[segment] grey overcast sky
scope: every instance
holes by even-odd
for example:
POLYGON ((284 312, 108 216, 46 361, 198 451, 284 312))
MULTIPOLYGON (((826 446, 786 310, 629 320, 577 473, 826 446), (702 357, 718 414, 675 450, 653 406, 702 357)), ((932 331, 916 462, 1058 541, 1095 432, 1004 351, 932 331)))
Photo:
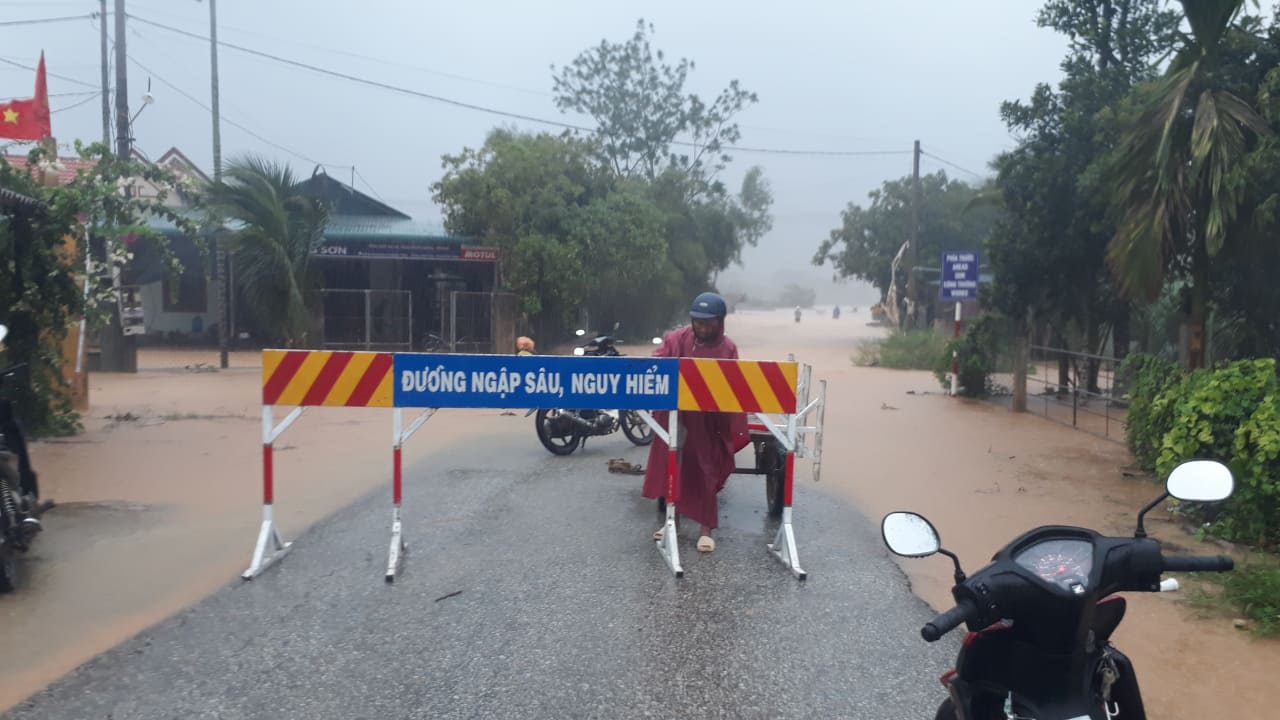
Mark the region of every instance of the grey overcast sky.
MULTIPOLYGON (((759 103, 740 115, 744 146, 802 150, 903 151, 899 156, 829 157, 739 153, 725 177, 734 187, 750 165, 761 164, 775 192, 774 229, 721 284, 814 281, 823 300, 866 301, 866 289, 830 285, 831 271, 809 265, 815 248, 839 222, 839 211, 887 179, 910 173, 912 140, 964 170, 924 157, 922 173, 942 169, 963 180, 986 171, 991 156, 1014 143, 997 116, 1001 100, 1027 97, 1037 82, 1057 82, 1066 42, 1033 22, 1039 0, 795 0, 785 3, 748 0, 648 0, 639 3, 602 0, 497 1, 362 0, 219 0, 219 40, 377 81, 509 112, 587 125, 589 120, 559 113, 551 98, 551 64, 562 65, 602 39, 626 40, 640 17, 655 24, 654 43, 670 57, 690 57, 696 64, 689 89, 711 97, 732 78, 759 94, 759 103)), ((223 47, 219 54, 224 160, 250 151, 288 162, 304 176, 320 161, 330 173, 355 185, 420 219, 439 220, 428 187, 441 176, 440 156, 482 143, 486 132, 499 123, 537 131, 548 127, 353 83, 223 47)), ((208 42, 130 20, 127 38, 130 108, 136 113, 149 80, 154 102, 139 115, 134 132, 137 146, 152 158, 175 146, 208 172, 212 165, 209 111, 210 78, 208 42)), ((99 8, 97 0, 0 0, 0 58, 33 66, 43 48, 49 71, 87 84, 49 77, 54 133, 61 142, 101 139, 101 105, 95 96, 59 94, 92 91, 100 86, 98 24, 90 19, 38 25, 3 25, 5 21, 91 14, 99 8)), ((196 0, 126 0, 129 14, 207 36, 208 6, 196 0)), ((0 64, 0 97, 29 97, 32 72, 0 64)))

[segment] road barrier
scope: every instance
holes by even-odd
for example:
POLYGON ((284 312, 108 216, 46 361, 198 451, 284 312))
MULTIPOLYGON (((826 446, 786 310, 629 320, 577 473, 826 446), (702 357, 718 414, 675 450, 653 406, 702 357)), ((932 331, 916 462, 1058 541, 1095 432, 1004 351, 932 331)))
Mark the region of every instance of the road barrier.
POLYGON ((250 566, 241 576, 251 580, 283 557, 293 545, 283 541, 274 522, 273 442, 309 407, 378 407, 392 410, 393 515, 385 582, 394 582, 406 547, 401 519, 403 444, 440 408, 594 408, 636 411, 670 449, 665 529, 657 548, 675 577, 683 577, 674 525, 679 497, 678 418, 681 412, 728 412, 749 414, 757 431, 770 433, 786 453, 784 503, 779 531, 767 549, 800 580, 807 576, 799 564, 791 513, 795 456, 805 454, 805 437, 814 435, 814 478, 819 478, 825 381, 817 398, 809 401, 811 368, 793 362, 627 357, 512 356, 405 353, 268 350, 263 351, 263 520, 250 566), (295 406, 282 422, 274 424, 273 407, 295 406), (422 412, 404 429, 402 409, 418 409, 422 412), (652 411, 669 411, 666 428, 654 419, 652 411), (815 408, 819 414, 816 425, 799 424, 815 408))

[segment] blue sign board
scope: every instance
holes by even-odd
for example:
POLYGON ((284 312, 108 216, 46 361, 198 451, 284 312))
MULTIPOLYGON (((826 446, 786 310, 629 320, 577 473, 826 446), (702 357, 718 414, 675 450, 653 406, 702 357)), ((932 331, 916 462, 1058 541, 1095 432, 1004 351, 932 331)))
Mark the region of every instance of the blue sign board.
POLYGON ((947 251, 942 254, 940 292, 940 298, 948 300, 972 300, 977 298, 979 275, 979 256, 977 252, 969 251, 947 251))
POLYGON ((677 408, 679 381, 679 358, 463 355, 396 353, 393 362, 394 407, 492 408, 515 409, 542 408, 643 410, 672 410, 677 408))

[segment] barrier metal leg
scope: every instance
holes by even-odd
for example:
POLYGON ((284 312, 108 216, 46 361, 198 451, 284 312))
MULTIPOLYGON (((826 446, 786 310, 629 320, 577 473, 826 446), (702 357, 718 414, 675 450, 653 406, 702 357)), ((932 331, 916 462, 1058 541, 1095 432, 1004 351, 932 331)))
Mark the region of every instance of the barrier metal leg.
POLYGON ((400 408, 394 408, 393 413, 393 510, 391 536, 388 560, 385 577, 385 583, 393 583, 401 561, 401 554, 405 547, 402 536, 402 527, 400 515, 402 495, 402 414, 400 408))
POLYGON ((786 465, 784 495, 784 505, 781 524, 773 543, 769 543, 767 547, 770 553, 787 567, 798 580, 806 580, 807 573, 800 567, 792 523, 792 497, 795 455, 789 452, 786 457, 786 465))
POLYGON ((678 412, 673 410, 669 414, 668 445, 669 449, 668 460, 668 484, 666 500, 666 516, 661 539, 654 542, 660 554, 676 578, 683 578, 683 569, 680 562, 676 529, 676 509, 679 478, 678 451, 679 451, 678 412))
POLYGON ((825 379, 820 381, 821 392, 819 397, 818 416, 814 433, 815 440, 812 463, 813 479, 815 483, 820 482, 822 461, 822 450, 825 420, 825 414, 827 382, 825 379))
POLYGON ((243 580, 251 580, 259 575, 272 565, 284 557, 292 547, 292 542, 283 542, 274 524, 273 515, 273 442, 280 434, 300 416, 303 408, 295 408, 277 428, 273 426, 272 406, 264 406, 263 411, 263 493, 264 499, 263 520, 250 566, 242 575, 243 580))
POLYGON ((401 515, 402 489, 402 445, 436 412, 435 408, 426 409, 406 430, 402 431, 402 410, 396 407, 393 411, 393 509, 390 544, 385 576, 385 582, 389 584, 393 583, 401 565, 403 556, 407 553, 408 548, 403 539, 401 515))
POLYGON ((402 525, 400 515, 400 507, 397 503, 393 510, 391 537, 385 580, 388 584, 393 583, 401 562, 402 554, 407 551, 407 546, 402 539, 402 525))

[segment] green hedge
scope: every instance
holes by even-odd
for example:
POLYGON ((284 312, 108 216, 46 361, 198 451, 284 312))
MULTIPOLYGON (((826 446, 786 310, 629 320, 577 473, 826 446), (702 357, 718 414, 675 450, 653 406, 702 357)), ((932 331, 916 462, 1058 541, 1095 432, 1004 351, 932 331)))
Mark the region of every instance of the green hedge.
POLYGON ((986 315, 971 323, 961 338, 948 341, 943 353, 938 355, 934 367, 936 377, 944 389, 950 389, 949 375, 953 364, 953 350, 958 364, 958 394, 968 397, 978 397, 990 392, 989 376, 996 371, 1001 358, 1000 353, 1007 343, 1003 320, 996 315, 986 315))
POLYGON ((1270 548, 1280 547, 1280 387, 1274 359, 1246 359, 1208 370, 1184 373, 1168 362, 1146 356, 1129 359, 1122 368, 1130 385, 1130 407, 1127 422, 1128 442, 1139 462, 1163 479, 1180 462, 1191 459, 1214 459, 1228 463, 1237 481, 1233 497, 1221 506, 1196 510, 1212 520, 1209 532, 1230 540, 1270 548))
POLYGON ((1184 374, 1176 364, 1162 357, 1140 353, 1129 355, 1120 366, 1119 373, 1128 390, 1127 437, 1128 446, 1141 466, 1150 471, 1154 471, 1163 436, 1171 429, 1173 421, 1173 404, 1169 402, 1155 403, 1156 399, 1167 389, 1180 383, 1184 378, 1184 374))

